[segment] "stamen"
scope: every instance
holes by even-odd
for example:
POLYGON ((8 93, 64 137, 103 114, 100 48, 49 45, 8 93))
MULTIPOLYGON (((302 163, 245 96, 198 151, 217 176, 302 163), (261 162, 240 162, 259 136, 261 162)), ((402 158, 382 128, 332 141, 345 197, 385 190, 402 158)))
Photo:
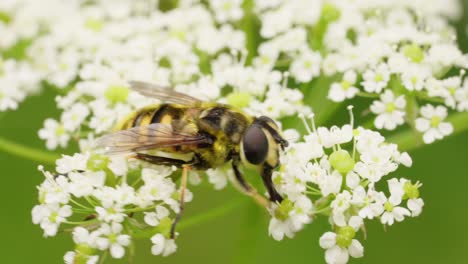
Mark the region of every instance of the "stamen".
POLYGON ((353 110, 352 112, 353 106, 351 105, 350 104, 347 108, 349 112, 350 118, 350 124, 353 129, 354 127, 354 119, 353 110))
POLYGON ((314 132, 318 131, 316 130, 316 126, 314 117, 315 115, 314 113, 310 113, 308 116, 308 119, 311 121, 313 133, 314 132))
POLYGON ((310 127, 306 119, 305 118, 304 114, 300 113, 299 116, 299 117, 302 121, 309 135, 310 134, 312 133, 312 132, 310 127))

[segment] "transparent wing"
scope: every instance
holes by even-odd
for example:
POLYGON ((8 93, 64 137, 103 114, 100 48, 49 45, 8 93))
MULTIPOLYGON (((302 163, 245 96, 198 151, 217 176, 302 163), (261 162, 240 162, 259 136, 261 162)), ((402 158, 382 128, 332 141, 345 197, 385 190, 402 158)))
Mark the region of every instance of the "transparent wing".
POLYGON ((191 132, 177 131, 170 125, 158 123, 154 123, 146 126, 136 127, 130 129, 118 131, 99 138, 95 141, 96 148, 103 148, 107 154, 121 154, 146 150, 163 148, 181 145, 193 145, 205 143, 211 144, 212 140, 208 137, 191 132))
POLYGON ((185 94, 177 92, 167 87, 160 86, 144 82, 136 81, 129 81, 132 90, 136 91, 141 94, 145 96, 154 98, 162 101, 163 102, 179 104, 186 105, 191 105, 202 102, 195 98, 185 94))

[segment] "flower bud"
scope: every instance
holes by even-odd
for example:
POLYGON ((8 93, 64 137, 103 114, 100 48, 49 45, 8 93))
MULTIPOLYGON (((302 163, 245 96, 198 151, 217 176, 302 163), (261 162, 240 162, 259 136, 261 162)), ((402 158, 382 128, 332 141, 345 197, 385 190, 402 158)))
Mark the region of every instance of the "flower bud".
POLYGON ((342 175, 346 175, 349 172, 354 168, 355 162, 354 160, 346 150, 338 150, 334 152, 329 156, 329 161, 332 167, 342 174, 342 175))

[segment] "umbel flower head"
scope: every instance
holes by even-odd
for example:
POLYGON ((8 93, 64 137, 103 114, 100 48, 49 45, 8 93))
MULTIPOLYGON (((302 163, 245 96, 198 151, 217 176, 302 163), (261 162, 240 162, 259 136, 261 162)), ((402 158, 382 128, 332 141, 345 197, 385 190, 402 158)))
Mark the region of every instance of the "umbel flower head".
MULTIPOLYGON (((412 166, 412 161, 408 154, 399 152, 396 145, 387 143, 379 133, 359 127, 354 129, 352 123, 339 127, 312 127, 302 141, 293 142, 281 158, 282 165, 274 175, 274 183, 284 198, 281 203, 272 203, 268 209, 272 216, 268 230, 273 239, 281 240, 286 236, 291 238, 315 217, 322 215, 328 217, 333 231, 325 233, 320 240, 320 245, 326 250, 325 257, 327 263, 346 263, 349 257, 363 257, 363 247, 356 236, 364 226, 364 219, 379 219, 383 225, 389 225, 420 214, 424 204, 419 195, 420 182, 414 183, 406 179, 387 178, 401 165, 412 166), (383 180, 387 180, 390 194, 377 190, 376 185, 383 180)), ((178 175, 173 167, 150 165, 141 161, 115 156, 107 156, 93 151, 57 159, 57 174, 52 174, 40 168, 47 179, 39 186, 39 204, 34 207, 32 212, 33 222, 40 225, 44 232, 44 236, 55 236, 59 229, 71 231, 77 247, 64 256, 67 263, 96 261, 103 252, 108 252, 114 258, 122 258, 135 239, 145 237, 153 243, 151 254, 167 256, 176 251, 175 241, 169 234, 175 215, 179 212, 180 192, 176 182, 178 175)), ((226 178, 226 173, 207 172, 217 177, 226 178)), ((188 202, 193 198, 189 190, 184 201, 188 202)), ((214 180, 215 188, 221 186, 214 180)))
POLYGON ((400 153, 395 144, 386 143, 384 137, 377 132, 359 127, 353 129, 353 120, 351 123, 340 127, 335 126, 330 128, 312 126, 303 140, 292 143, 282 158, 281 168, 274 174, 274 182, 281 194, 287 198, 278 205, 273 205, 270 211, 272 216, 268 232, 277 240, 282 240, 284 236, 291 238, 315 217, 322 215, 328 217, 333 231, 327 232, 320 238, 320 246, 326 250, 325 258, 327 263, 347 263, 349 256, 357 258, 362 257, 364 250, 362 245, 356 238, 357 233, 364 227, 364 220, 378 219, 383 225, 393 225, 395 221, 402 222, 406 217, 419 216, 424 204, 419 195, 420 182, 413 183, 406 179, 389 178, 401 165, 409 167, 413 164, 407 152, 400 153), (376 187, 380 181, 387 181, 390 193, 386 193, 376 187))

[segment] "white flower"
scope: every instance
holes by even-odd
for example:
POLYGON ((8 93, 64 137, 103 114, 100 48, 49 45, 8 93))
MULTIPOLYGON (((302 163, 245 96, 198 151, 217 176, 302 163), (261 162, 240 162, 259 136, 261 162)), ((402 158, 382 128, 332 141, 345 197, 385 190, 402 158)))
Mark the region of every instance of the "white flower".
POLYGON ((282 240, 286 236, 290 238, 294 237, 294 233, 298 231, 303 228, 304 224, 310 223, 311 221, 310 215, 313 209, 313 205, 311 201, 305 196, 299 196, 297 200, 293 202, 289 200, 285 200, 279 205, 274 203, 269 209, 270 213, 272 217, 270 221, 268 230, 270 235, 276 240, 282 240))
POLYGON ((370 108, 372 112, 378 115, 374 122, 376 128, 380 129, 384 128, 390 130, 394 130, 397 126, 402 125, 404 121, 406 102, 404 95, 399 96, 395 98, 394 93, 390 90, 386 90, 380 97, 381 101, 374 101, 370 108))
POLYGON ((64 176, 60 175, 54 179, 50 174, 46 173, 46 180, 38 187, 39 193, 39 197, 41 201, 47 204, 67 204, 70 198, 69 190, 70 188, 70 184, 68 178, 64 176))
POLYGON ((64 112, 63 113, 61 117, 61 124, 62 122, 64 128, 68 131, 75 131, 82 123, 88 115, 89 114, 89 110, 87 106, 81 103, 76 103, 68 110, 64 112))
POLYGON ((174 239, 167 239, 161 234, 157 234, 152 237, 151 236, 151 241, 153 244, 151 251, 153 255, 158 255, 167 256, 175 252, 177 248, 174 239))
POLYGON ((156 226, 158 225, 160 220, 164 218, 169 216, 169 211, 166 207, 160 205, 156 206, 155 212, 144 212, 144 222, 151 226, 156 226))
POLYGON ((107 224, 103 224, 98 230, 101 234, 96 241, 97 247, 102 250, 110 249, 111 256, 115 258, 121 258, 125 255, 125 251, 124 247, 129 246, 131 241, 129 235, 122 234, 123 228, 121 224, 116 223, 112 223, 111 225, 107 224))
POLYGON ((334 171, 330 174, 320 175, 322 176, 318 178, 318 185, 320 189, 323 196, 325 197, 329 195, 330 194, 336 194, 340 192, 343 177, 342 176, 338 171, 334 171))
POLYGON ((80 197, 87 196, 91 195, 96 188, 104 186, 106 175, 104 171, 100 171, 94 172, 87 171, 83 173, 72 172, 68 173, 68 178, 70 179, 69 190, 70 194, 75 195, 73 196, 80 197))
POLYGON ((216 19, 220 22, 233 21, 239 20, 242 16, 243 15, 243 11, 241 7, 243 0, 210 0, 210 5, 212 8, 215 14, 216 19))
POLYGON ((364 250, 362 245, 358 240, 354 239, 355 233, 359 229, 362 224, 362 219, 356 216, 352 216, 349 222, 348 226, 338 227, 338 233, 331 232, 327 232, 321 236, 320 241, 320 246, 326 250, 325 259, 328 264, 344 264, 348 262, 349 256, 351 256, 355 258, 359 258, 363 256, 364 250))
POLYGON ((441 139, 446 136, 453 132, 453 127, 450 123, 442 121, 447 117, 447 110, 444 106, 439 106, 435 107, 429 104, 428 104, 420 108, 422 109, 420 112, 422 117, 416 119, 416 129, 419 131, 424 133, 423 138, 424 142, 427 144, 433 143, 436 140, 441 139))
POLYGON ((382 64, 377 67, 375 71, 373 70, 367 70, 364 74, 363 76, 364 80, 362 83, 363 86, 365 91, 370 92, 380 93, 387 85, 388 82, 390 78, 390 72, 387 65, 386 64, 382 64))
POLYGON ((69 138, 70 140, 70 135, 66 133, 65 129, 63 125, 54 120, 50 118, 45 120, 44 124, 44 128, 40 129, 39 132, 39 137, 44 140, 46 140, 46 147, 51 150, 55 149, 59 146, 64 147, 67 145, 69 138))
POLYGON ((345 100, 346 99, 350 99, 354 97, 359 91, 359 89, 355 87, 357 76, 355 72, 351 70, 344 72, 343 80, 339 83, 333 83, 329 91, 328 98, 333 101, 336 102, 341 102, 345 100))
POLYGON ((409 210, 408 212, 408 209, 398 206, 401 202, 401 198, 393 196, 390 196, 384 204, 384 208, 385 210, 381 217, 381 220, 382 224, 392 225, 395 221, 399 222, 403 221, 405 216, 410 216, 411 214, 409 210))
POLYGON ((329 148, 335 145, 343 144, 351 141, 353 137, 353 128, 349 125, 345 125, 341 128, 334 126, 329 129, 328 129, 324 127, 319 127, 317 130, 320 140, 320 141, 325 148, 329 148))
POLYGON ((424 87, 425 82, 428 77, 430 74, 427 68, 422 67, 414 65, 413 65, 404 70, 401 76, 403 84, 408 91, 421 91, 424 87))
POLYGON ((334 200, 332 201, 331 206, 333 213, 332 217, 334 222, 338 225, 340 226, 344 226, 346 224, 344 214, 345 211, 350 207, 351 203, 351 198, 352 198, 351 194, 347 191, 343 191, 343 192, 338 194, 334 200))
POLYGON ((110 223, 114 222, 119 223, 123 222, 126 216, 123 212, 124 210, 121 206, 117 205, 112 205, 114 206, 109 206, 105 208, 100 206, 95 207, 95 210, 98 214, 98 219, 105 222, 110 223))
POLYGON ((290 72, 293 77, 300 82, 308 82, 312 80, 312 78, 318 76, 320 73, 320 69, 321 57, 320 53, 314 52, 307 49, 307 50, 301 52, 299 56, 293 61, 290 67, 290 72))
POLYGON ((70 205, 59 206, 58 204, 50 204, 48 205, 37 205, 33 208, 32 213, 33 224, 39 224, 44 231, 44 236, 55 236, 61 223, 65 222, 67 217, 72 216, 72 210, 70 205))
POLYGON ((73 171, 85 171, 87 167, 87 164, 89 156, 88 154, 84 154, 76 153, 72 156, 63 155, 62 158, 57 160, 56 162, 57 168, 56 166, 56 171, 62 174, 66 174, 73 171))

